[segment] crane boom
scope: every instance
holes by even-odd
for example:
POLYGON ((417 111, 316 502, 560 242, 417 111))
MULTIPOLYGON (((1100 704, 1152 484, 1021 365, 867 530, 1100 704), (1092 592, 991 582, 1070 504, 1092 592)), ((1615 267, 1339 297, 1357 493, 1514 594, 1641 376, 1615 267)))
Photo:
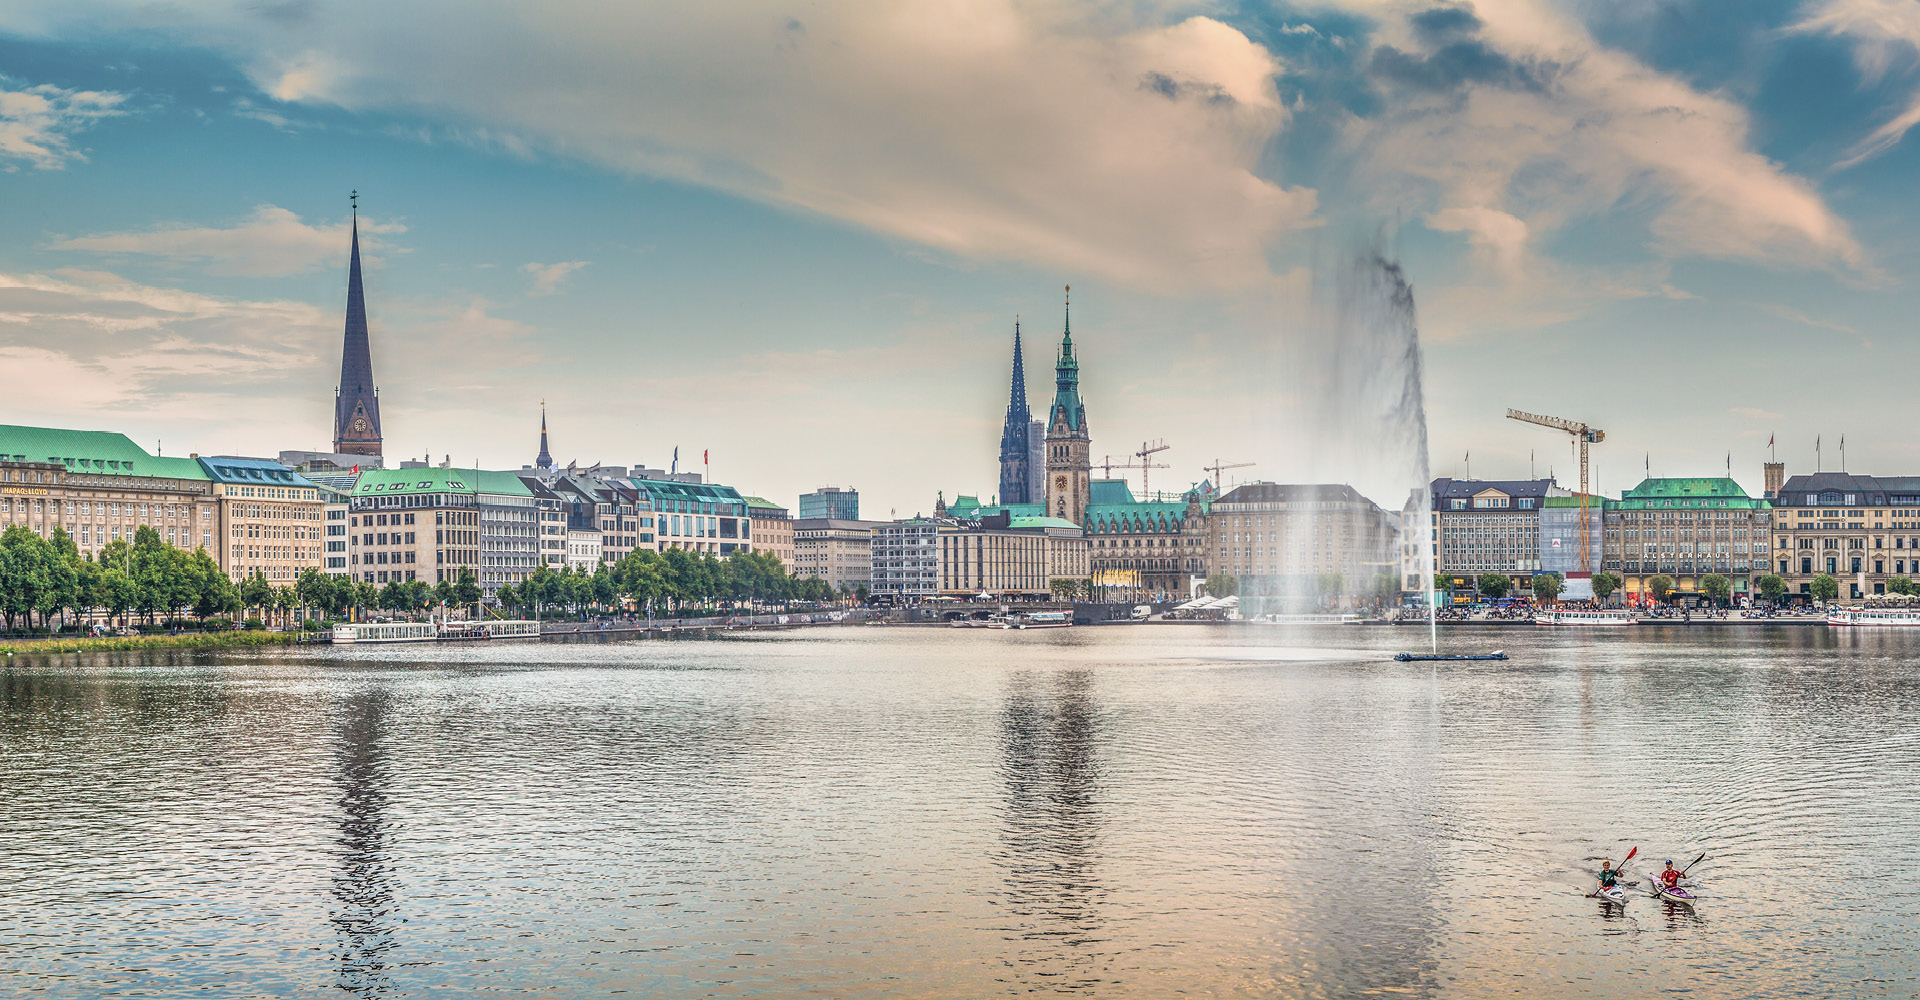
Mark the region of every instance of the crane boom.
POLYGON ((1578 528, 1577 532, 1580 572, 1585 575, 1591 575, 1591 541, 1594 536, 1589 524, 1589 445, 1604 441, 1606 433, 1585 423, 1552 416, 1534 414, 1509 408, 1506 414, 1507 418, 1565 432, 1571 435, 1579 444, 1580 474, 1578 528))

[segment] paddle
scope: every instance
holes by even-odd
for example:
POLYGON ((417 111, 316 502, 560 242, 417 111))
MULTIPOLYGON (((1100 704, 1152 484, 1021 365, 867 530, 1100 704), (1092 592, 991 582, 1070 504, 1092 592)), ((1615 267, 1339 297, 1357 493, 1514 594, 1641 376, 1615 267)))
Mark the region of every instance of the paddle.
MULTIPOLYGON (((1625 864, 1631 861, 1637 855, 1638 847, 1634 846, 1620 864, 1613 869, 1616 878, 1624 868, 1625 864)), ((1597 898, 1599 894, 1599 890, 1597 889, 1593 892, 1588 894, 1588 898, 1597 898)))
POLYGON ((1682 878, 1691 868, 1701 862, 1706 856, 1706 852, 1703 852, 1679 871, 1682 878))

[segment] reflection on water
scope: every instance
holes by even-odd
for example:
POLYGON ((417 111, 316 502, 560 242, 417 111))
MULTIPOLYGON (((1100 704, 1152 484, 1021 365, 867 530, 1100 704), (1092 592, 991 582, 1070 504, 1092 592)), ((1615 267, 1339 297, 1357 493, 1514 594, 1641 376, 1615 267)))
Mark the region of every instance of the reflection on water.
POLYGON ((382 740, 388 697, 387 691, 369 686, 353 689, 341 702, 334 750, 339 813, 339 869, 332 879, 332 894, 336 904, 329 918, 335 930, 339 990, 359 996, 389 995, 393 988, 388 976, 389 953, 396 947, 397 915, 394 865, 388 849, 387 789, 391 777, 382 740))
POLYGON ((1011 937, 1018 942, 1009 955, 1018 982, 1027 989, 1091 990, 1100 984, 1092 948, 1099 943, 1100 906, 1104 893, 1096 877, 1099 769, 1096 754, 1098 734, 1090 670, 1069 670, 1054 672, 1024 671, 1009 678, 1001 735, 1005 830, 994 859, 1003 872, 1005 891, 998 897, 1011 921, 1011 937))
POLYGON ((708 641, 21 657, 0 665, 0 833, 0 996, 144 997, 524 994, 888 999, 1061 994, 1095 997, 1641 997, 1685 988, 1689 996, 1920 996, 1920 897, 1909 889, 1920 864, 1920 636, 1780 628, 1500 632, 1512 661, 1443 668, 1386 659, 1413 635, 1389 629, 1220 629, 1157 626, 1032 632, 849 628, 708 641), (1637 844, 1642 859, 1707 855, 1694 908, 1637 894, 1611 909, 1589 898, 1594 856, 1620 857, 1637 844))

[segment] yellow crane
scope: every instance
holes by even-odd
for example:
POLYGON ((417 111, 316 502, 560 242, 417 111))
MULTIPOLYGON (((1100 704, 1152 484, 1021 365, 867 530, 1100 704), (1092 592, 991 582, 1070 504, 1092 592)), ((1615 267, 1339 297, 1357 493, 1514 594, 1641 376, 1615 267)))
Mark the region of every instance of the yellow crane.
POLYGON ((1569 433, 1578 444, 1580 469, 1578 526, 1577 531, 1580 572, 1590 576, 1591 571, 1590 559, 1592 532, 1589 522, 1589 445, 1605 441, 1605 432, 1581 422, 1555 417, 1529 413, 1509 408, 1506 414, 1507 418, 1569 433))

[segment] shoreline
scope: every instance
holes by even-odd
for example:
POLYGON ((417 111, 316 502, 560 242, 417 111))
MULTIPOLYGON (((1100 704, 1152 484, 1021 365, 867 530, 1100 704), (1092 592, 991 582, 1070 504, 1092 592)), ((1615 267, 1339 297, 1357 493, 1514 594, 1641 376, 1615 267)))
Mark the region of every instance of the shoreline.
POLYGON ((301 633, 238 630, 227 632, 212 632, 148 635, 33 639, 0 641, 0 653, 9 656, 38 653, 53 654, 157 648, 216 648, 254 646, 295 645, 301 633))

